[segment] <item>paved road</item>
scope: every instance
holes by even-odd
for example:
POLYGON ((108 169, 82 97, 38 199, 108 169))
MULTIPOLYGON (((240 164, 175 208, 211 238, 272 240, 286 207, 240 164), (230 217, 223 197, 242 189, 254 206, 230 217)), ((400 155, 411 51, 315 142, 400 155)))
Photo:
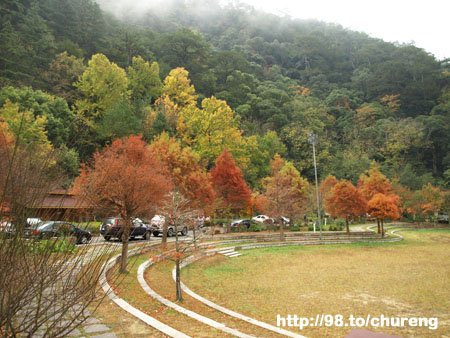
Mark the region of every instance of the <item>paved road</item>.
MULTIPOLYGON (((117 239, 111 239, 110 241, 106 241, 102 236, 93 236, 91 242, 87 245, 95 245, 109 243, 113 245, 116 244, 121 244, 121 241, 117 239)), ((130 244, 147 242, 161 242, 162 237, 160 236, 156 237, 152 235, 149 240, 145 240, 140 238, 132 239, 131 238, 129 242, 130 244)), ((189 231, 187 235, 188 236, 179 236, 180 239, 191 238, 192 240, 193 236, 193 232, 189 231)), ((175 241, 175 237, 169 237, 168 242, 175 241)), ((84 245, 80 245, 78 246, 82 246, 84 245)))

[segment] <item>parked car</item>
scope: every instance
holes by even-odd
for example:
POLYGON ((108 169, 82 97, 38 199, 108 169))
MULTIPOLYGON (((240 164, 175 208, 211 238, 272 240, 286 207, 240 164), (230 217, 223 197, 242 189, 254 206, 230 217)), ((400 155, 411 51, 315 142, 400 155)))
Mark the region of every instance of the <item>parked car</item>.
POLYGON ((251 225, 251 220, 249 219, 239 219, 237 220, 233 220, 231 223, 231 228, 244 228, 248 229, 251 225))
POLYGON ((15 232, 15 225, 8 221, 2 221, 4 222, 0 222, 0 238, 9 238, 13 236, 15 232))
POLYGON ((289 225, 290 223, 290 219, 287 217, 283 216, 282 215, 279 219, 282 224, 285 225, 289 225))
MULTIPOLYGON (((112 238, 117 238, 121 241, 125 226, 125 222, 122 218, 118 217, 109 217, 104 220, 100 226, 100 234, 108 241, 112 238)), ((147 240, 150 238, 150 231, 149 226, 139 219, 133 219, 129 238, 133 239, 136 237, 141 237, 147 240)))
POLYGON ((268 216, 266 215, 259 215, 252 217, 252 221, 260 223, 274 223, 274 220, 268 216))
MULTIPOLYGON (((160 236, 158 235, 163 234, 163 229, 165 221, 165 217, 162 215, 156 215, 150 220, 151 231, 155 237, 160 236)), ((167 237, 171 237, 175 235, 175 227, 170 220, 168 225, 167 232, 167 237)), ((182 234, 181 235, 185 236, 188 234, 188 230, 187 226, 183 226, 179 227, 178 232, 182 234)))
POLYGON ((27 218, 27 225, 30 227, 34 226, 42 222, 43 221, 39 218, 34 217, 30 218, 27 218))
POLYGON ((76 237, 76 244, 86 244, 90 242, 92 237, 91 232, 81 229, 70 223, 61 221, 48 221, 36 224, 29 228, 25 229, 25 235, 28 237, 32 237, 40 239, 45 239, 55 237, 76 237))
POLYGON ((439 212, 437 215, 437 219, 438 223, 449 223, 449 218, 450 220, 449 214, 444 212, 439 212))

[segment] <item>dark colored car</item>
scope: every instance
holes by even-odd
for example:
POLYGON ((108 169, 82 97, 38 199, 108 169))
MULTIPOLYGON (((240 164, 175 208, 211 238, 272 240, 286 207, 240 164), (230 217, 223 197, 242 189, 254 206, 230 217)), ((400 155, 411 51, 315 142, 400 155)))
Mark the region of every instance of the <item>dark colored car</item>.
POLYGON ((251 220, 249 219, 238 219, 240 220, 235 220, 231 222, 231 227, 234 228, 244 228, 248 229, 251 225, 251 220))
POLYGON ((67 222, 59 221, 46 221, 35 225, 29 228, 25 229, 25 235, 28 237, 33 237, 43 239, 55 237, 76 237, 76 244, 86 244, 90 242, 92 238, 92 236, 90 232, 79 228, 72 224, 67 222))
MULTIPOLYGON (((125 227, 125 222, 122 218, 116 217, 109 217, 103 221, 100 227, 100 234, 108 241, 112 238, 122 239, 122 235, 124 231, 125 227)), ((150 230, 148 225, 138 219, 133 219, 132 226, 129 238, 133 239, 136 237, 141 237, 147 240, 150 238, 150 230)))

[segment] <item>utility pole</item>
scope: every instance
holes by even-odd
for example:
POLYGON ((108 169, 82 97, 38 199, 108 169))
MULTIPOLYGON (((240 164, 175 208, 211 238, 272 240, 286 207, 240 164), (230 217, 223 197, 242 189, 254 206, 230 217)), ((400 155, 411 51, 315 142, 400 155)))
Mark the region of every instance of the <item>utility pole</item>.
MULTIPOLYGON (((313 159, 314 163, 315 181, 316 189, 317 209, 318 222, 320 233, 320 239, 322 239, 321 219, 320 212, 320 202, 319 197, 318 178, 317 171, 316 156, 315 147, 317 143, 317 135, 311 132, 309 135, 308 139, 311 144, 312 144, 313 148, 313 159)), ((314 225, 314 232, 316 231, 315 224, 314 225)))

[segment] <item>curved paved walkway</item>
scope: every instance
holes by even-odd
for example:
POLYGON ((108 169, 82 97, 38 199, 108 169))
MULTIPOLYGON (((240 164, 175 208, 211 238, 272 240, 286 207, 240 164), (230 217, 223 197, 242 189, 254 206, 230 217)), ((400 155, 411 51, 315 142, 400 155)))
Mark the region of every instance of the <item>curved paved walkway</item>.
MULTIPOLYGON (((192 297, 212 308, 226 314, 230 316, 260 327, 265 329, 271 331, 275 332, 279 334, 294 338, 306 338, 306 337, 283 329, 255 319, 244 315, 221 306, 197 294, 188 288, 185 284, 181 283, 182 290, 192 297)), ((172 276, 175 281, 175 269, 172 269, 172 276)), ((188 264, 184 264, 183 267, 189 264, 194 262, 194 260, 190 260, 188 264)))
MULTIPOLYGON (((106 274, 112 267, 116 263, 117 259, 121 255, 117 255, 111 259, 107 262, 102 274, 99 282, 101 286, 104 291, 113 302, 126 311, 142 321, 147 324, 167 335, 171 337, 178 338, 189 338, 191 337, 159 321, 145 313, 134 307, 119 297, 113 292, 111 287, 107 281, 106 274)), ((131 256, 139 253, 132 250, 128 253, 131 256)))
POLYGON ((140 265, 138 269, 137 276, 139 283, 146 293, 163 304, 169 307, 202 323, 237 337, 244 338, 255 338, 255 337, 241 332, 235 329, 226 326, 225 324, 221 323, 180 306, 172 302, 161 296, 152 289, 150 287, 145 280, 144 275, 145 270, 153 264, 152 262, 148 261, 140 265))

